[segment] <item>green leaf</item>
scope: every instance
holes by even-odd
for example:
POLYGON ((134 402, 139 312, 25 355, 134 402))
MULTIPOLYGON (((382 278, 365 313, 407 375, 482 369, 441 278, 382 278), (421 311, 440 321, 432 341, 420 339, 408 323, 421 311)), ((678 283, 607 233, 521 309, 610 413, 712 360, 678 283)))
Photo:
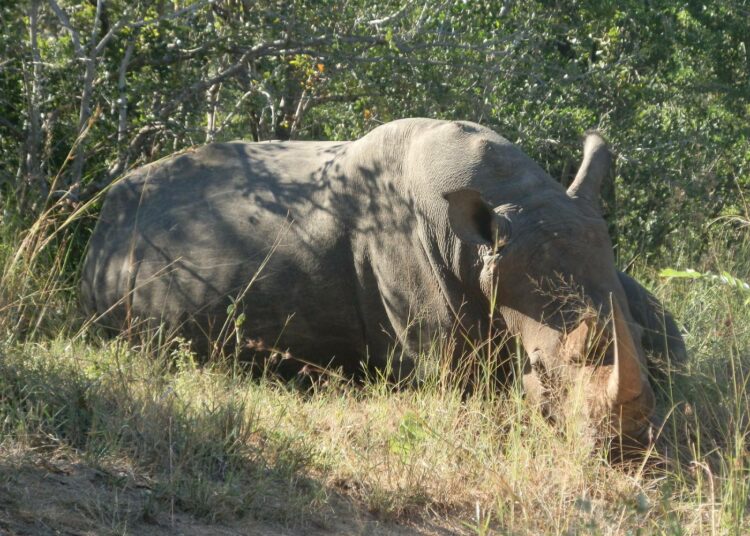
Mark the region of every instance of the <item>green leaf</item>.
POLYGON ((698 279, 706 276, 705 275, 692 269, 688 269, 683 271, 670 268, 666 268, 661 270, 659 274, 662 277, 679 278, 698 279))

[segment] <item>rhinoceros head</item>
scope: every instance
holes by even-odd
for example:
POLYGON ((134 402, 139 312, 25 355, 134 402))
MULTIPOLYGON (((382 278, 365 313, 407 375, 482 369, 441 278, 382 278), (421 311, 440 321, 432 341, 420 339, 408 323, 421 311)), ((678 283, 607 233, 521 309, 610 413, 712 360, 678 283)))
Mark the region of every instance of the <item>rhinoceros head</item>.
POLYGON ((618 442, 642 444, 646 441, 654 407, 654 395, 646 376, 640 338, 634 333, 625 294, 618 278, 606 223, 601 215, 598 198, 601 181, 609 172, 611 156, 604 142, 597 134, 590 134, 585 141, 583 163, 570 189, 553 188, 521 193, 493 209, 482 198, 478 192, 468 189, 447 194, 451 227, 461 240, 476 244, 482 260, 480 284, 505 330, 519 338, 529 358, 523 374, 524 386, 528 396, 552 419, 572 405, 574 396, 583 401, 583 410, 606 436, 617 438, 618 442))

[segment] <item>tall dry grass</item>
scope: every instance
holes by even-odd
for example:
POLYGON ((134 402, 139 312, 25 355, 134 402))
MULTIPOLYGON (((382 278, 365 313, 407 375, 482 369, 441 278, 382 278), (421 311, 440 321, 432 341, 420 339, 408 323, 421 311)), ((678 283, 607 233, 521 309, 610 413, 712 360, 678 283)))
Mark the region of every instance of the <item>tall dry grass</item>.
MULTIPOLYGON (((750 368, 750 314, 745 294, 711 280, 667 281, 645 266, 636 271, 684 325, 690 359, 685 369, 658 384, 660 409, 668 416, 654 459, 666 462, 613 467, 573 413, 554 429, 525 401, 518 386, 497 392, 488 366, 478 388, 468 397, 438 350, 424 356, 425 381, 412 389, 395 389, 378 375, 357 386, 332 373, 302 389, 267 376, 252 380, 231 358, 198 365, 187 344, 160 345, 155 340, 135 347, 120 340, 102 340, 77 310, 75 288, 79 235, 69 230, 80 223, 87 206, 71 214, 53 204, 33 225, 3 225, 1 244, 0 475, 17 475, 37 453, 72 458, 111 475, 113 488, 144 491, 137 502, 128 505, 84 497, 76 508, 96 527, 121 534, 156 516, 185 512, 213 523, 234 523, 249 516, 293 527, 328 523, 342 498, 384 520, 409 520, 464 534, 626 534, 741 534, 749 532, 748 383, 750 368)), ((722 224, 699 270, 728 271, 745 280, 750 272, 750 246, 741 229, 722 224)), ((696 261, 687 257, 669 260, 677 267, 696 261)))

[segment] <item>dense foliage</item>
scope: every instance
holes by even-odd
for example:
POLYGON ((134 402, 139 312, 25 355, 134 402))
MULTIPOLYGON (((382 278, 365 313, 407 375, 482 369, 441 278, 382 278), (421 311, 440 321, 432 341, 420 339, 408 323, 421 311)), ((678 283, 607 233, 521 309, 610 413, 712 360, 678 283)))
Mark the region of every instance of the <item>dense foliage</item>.
POLYGON ((67 198, 74 207, 129 168, 187 146, 221 139, 344 139, 359 136, 384 121, 407 116, 471 119, 493 128, 521 146, 563 182, 574 173, 581 133, 590 128, 603 129, 619 155, 615 195, 610 195, 609 206, 623 264, 638 256, 654 256, 678 245, 699 255, 706 222, 718 215, 742 211, 741 189, 750 179, 750 7, 745 0, 707 2, 666 0, 611 2, 583 0, 525 2, 429 0, 390 1, 272 0, 30 0, 0 4, 0 176, 3 208, 37 212, 52 201, 67 198))

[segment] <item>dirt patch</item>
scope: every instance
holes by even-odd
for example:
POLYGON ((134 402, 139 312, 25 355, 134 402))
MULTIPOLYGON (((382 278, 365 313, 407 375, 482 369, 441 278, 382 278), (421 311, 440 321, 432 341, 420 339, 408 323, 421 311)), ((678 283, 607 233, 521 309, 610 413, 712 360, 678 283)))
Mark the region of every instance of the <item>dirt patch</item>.
MULTIPOLYGON (((197 518, 155 498, 151 483, 146 478, 133 474, 126 465, 99 468, 71 457, 27 451, 4 452, 0 459, 0 534, 14 536, 133 534, 148 536, 172 535, 199 536, 272 535, 286 536, 361 535, 446 535, 464 532, 445 520, 416 520, 399 523, 379 519, 339 494, 331 493, 317 512, 299 523, 285 524, 248 515, 230 522, 215 523, 197 518)), ((269 497, 269 503, 274 502, 274 497, 269 497)))

